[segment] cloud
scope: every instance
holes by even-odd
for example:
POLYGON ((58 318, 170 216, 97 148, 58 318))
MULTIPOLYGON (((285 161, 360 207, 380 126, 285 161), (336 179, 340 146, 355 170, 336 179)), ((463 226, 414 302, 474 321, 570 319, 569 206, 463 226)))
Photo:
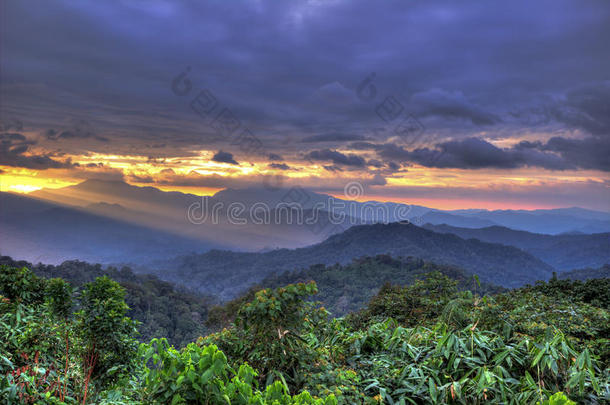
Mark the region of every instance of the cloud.
POLYGON ((474 188, 460 185, 450 186, 393 186, 387 185, 381 188, 372 187, 367 190, 367 197, 371 199, 378 199, 391 197, 433 207, 439 205, 447 209, 446 201, 451 200, 463 207, 476 208, 492 207, 495 209, 505 207, 520 207, 530 210, 532 206, 549 207, 568 207, 579 206, 608 212, 608 199, 610 195, 608 182, 590 181, 567 182, 561 181, 534 181, 523 184, 503 184, 490 179, 489 183, 482 187, 474 188))
POLYGON ((284 170, 289 170, 290 168, 291 167, 284 163, 272 163, 267 166, 273 169, 284 170))
POLYGON ((340 166, 332 165, 324 165, 323 168, 328 171, 331 172, 341 172, 344 170, 339 167, 340 166))
POLYGON ((268 155, 268 159, 271 161, 282 161, 284 160, 282 156, 276 153, 271 153, 268 155))
POLYGON ((523 142, 512 148, 500 148, 480 138, 468 138, 449 141, 436 144, 434 148, 420 148, 412 150, 408 150, 401 146, 392 143, 378 144, 367 143, 358 145, 363 149, 374 150, 381 157, 388 160, 419 164, 426 167, 472 169, 492 168, 499 169, 513 169, 525 166, 538 167, 553 170, 562 170, 573 169, 580 166, 572 159, 567 159, 563 156, 548 152, 555 151, 539 143, 523 142))
POLYGON ((584 139, 572 139, 561 137, 554 137, 545 142, 521 142, 511 148, 499 148, 484 140, 477 138, 471 138, 446 142, 437 144, 435 148, 425 148, 408 151, 396 145, 390 144, 379 145, 376 149, 379 155, 387 158, 400 159, 428 167, 447 168, 478 169, 487 168, 512 169, 526 166, 557 170, 590 169, 604 171, 610 171, 610 138, 589 137, 584 139))
POLYGON ((338 133, 327 133, 325 134, 315 135, 304 138, 301 142, 304 143, 334 142, 359 141, 363 141, 367 138, 361 135, 338 133))
POLYGON ((223 176, 215 174, 201 174, 195 171, 192 171, 187 174, 169 173, 158 174, 151 176, 139 176, 131 174, 127 176, 127 180, 136 183, 160 185, 168 185, 174 187, 195 187, 218 188, 233 188, 240 189, 252 187, 253 183, 261 185, 266 184, 286 184, 288 178, 275 174, 270 176, 264 175, 238 176, 240 177, 228 176, 223 176))
MULTIPOLYGON (((583 8, 567 0, 543 0, 533 5, 523 0, 495 6, 474 1, 431 3, 386 2, 373 7, 366 1, 313 2, 302 0, 287 2, 246 2, 240 5, 215 2, 181 4, 162 0, 145 9, 127 2, 102 2, 86 7, 64 0, 53 6, 25 0, 8 4, 3 10, 7 18, 2 28, 4 53, 12 62, 3 67, 3 86, 10 87, 9 109, 35 123, 48 122, 44 128, 61 128, 63 117, 74 116, 92 122, 103 135, 121 131, 125 145, 182 144, 185 148, 212 143, 201 132, 205 123, 170 90, 172 80, 185 69, 184 49, 199 49, 189 56, 191 92, 181 99, 189 102, 203 87, 210 89, 222 107, 229 107, 275 154, 287 153, 277 139, 292 138, 295 143, 304 138, 338 131, 359 134, 381 124, 373 109, 386 95, 396 95, 422 114, 428 130, 454 131, 464 123, 479 125, 507 124, 500 122, 500 111, 511 111, 532 99, 533 95, 563 94, 567 89, 606 79, 610 64, 607 48, 609 8, 598 2, 583 8), (355 97, 358 85, 374 71, 376 98, 367 103, 355 97), (228 35, 233 26, 248 26, 240 35, 228 35), (44 82, 49 94, 43 94, 35 84, 44 82), (99 19, 99 15, 114 16, 112 20, 99 19), (30 61, 43 54, 39 64, 30 61)), ((594 89, 574 90, 566 98, 569 107, 588 110, 594 121, 601 121, 586 101, 594 89)), ((71 129, 58 129, 50 139, 73 139, 84 135, 71 129)), ((592 131, 599 131, 599 123, 586 123, 592 131)), ((479 136, 470 128, 466 136, 479 136)))
POLYGON ((513 169, 525 166, 546 168, 552 170, 563 170, 575 168, 569 162, 554 154, 533 149, 513 148, 501 149, 484 140, 476 138, 469 138, 462 140, 445 142, 436 145, 436 149, 423 148, 408 152, 409 160, 427 167, 473 169, 491 168, 504 169, 513 169))
POLYGON ((374 176, 367 184, 371 186, 383 186, 387 184, 387 183, 386 179, 380 174, 378 173, 374 175, 374 176))
POLYGON ((72 163, 70 159, 63 161, 54 160, 50 154, 36 154, 28 153, 31 146, 37 143, 32 140, 28 140, 24 135, 17 133, 4 133, 0 135, 0 165, 2 165, 40 170, 64 168, 70 168, 78 165, 72 163))
POLYGON ((1 120, 0 121, 0 131, 19 131, 23 130, 23 122, 17 119, 3 119, 1 120))
POLYGON ((218 162, 221 163, 227 163, 235 165, 239 165, 239 163, 234 159, 232 154, 228 152, 219 151, 213 156, 212 161, 218 162))
POLYGON ((305 158, 316 161, 327 161, 331 162, 335 165, 351 166, 358 167, 363 167, 366 162, 364 158, 358 155, 352 154, 344 154, 340 152, 334 150, 326 149, 321 150, 315 150, 310 152, 305 155, 305 158))
POLYGON ((108 138, 95 134, 91 128, 90 124, 83 120, 75 122, 71 129, 63 130, 59 131, 54 129, 50 129, 46 131, 46 135, 47 139, 55 141, 62 140, 85 139, 95 139, 102 142, 109 142, 108 138))
POLYGON ((398 164, 394 162, 391 161, 387 163, 388 169, 390 169, 392 171, 399 171, 401 168, 402 167, 398 164))
POLYGON ((120 169, 107 167, 100 163, 95 166, 90 165, 75 167, 70 173, 72 177, 83 179, 94 179, 112 181, 123 181, 125 178, 123 171, 120 169))
POLYGON ((585 169, 590 169, 606 171, 610 171, 610 138, 592 137, 581 139, 570 139, 559 137, 553 137, 545 144, 539 147, 542 150, 555 152, 561 155, 563 159, 571 165, 585 169))
POLYGON ((474 104, 467 99, 462 92, 458 91, 450 92, 437 88, 433 88, 424 92, 417 93, 412 96, 411 101, 418 109, 421 116, 432 115, 453 118, 460 118, 469 120, 476 125, 493 125, 502 121, 498 116, 488 111, 481 107, 474 104))
POLYGON ((567 92, 565 102, 555 107, 552 111, 556 119, 571 126, 581 128, 595 136, 610 136, 610 81, 597 82, 599 83, 582 85, 567 92))

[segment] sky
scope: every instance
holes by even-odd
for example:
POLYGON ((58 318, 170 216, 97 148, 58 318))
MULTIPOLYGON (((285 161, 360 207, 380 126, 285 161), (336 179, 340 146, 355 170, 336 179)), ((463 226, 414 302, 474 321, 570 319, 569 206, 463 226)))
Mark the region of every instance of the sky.
POLYGON ((606 1, 382 1, 341 0, 277 1, 248 0, 222 1, 58 1, 6 0, 1 6, 0 91, 0 191, 18 192, 61 187, 92 179, 120 180, 135 185, 207 195, 225 188, 302 187, 342 197, 348 184, 362 184, 361 200, 399 201, 439 208, 528 209, 577 206, 610 212, 610 4, 606 1))

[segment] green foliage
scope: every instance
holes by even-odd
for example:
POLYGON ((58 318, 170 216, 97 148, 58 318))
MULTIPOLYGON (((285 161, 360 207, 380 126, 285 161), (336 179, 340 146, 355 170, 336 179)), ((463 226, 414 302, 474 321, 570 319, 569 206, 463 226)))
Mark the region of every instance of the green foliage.
POLYGON ((554 280, 490 297, 459 290, 459 283, 440 272, 425 274, 408 286, 384 285, 363 310, 345 318, 328 319, 327 311, 309 298, 318 292, 315 282, 250 292, 243 300, 232 302, 235 319, 229 327, 178 349, 162 338, 136 346, 134 322, 129 320, 124 288, 105 276, 85 285, 79 293, 60 280, 44 281, 22 269, 2 269, 3 290, 13 295, 0 298, 0 403, 49 404, 297 404, 301 405, 443 403, 470 404, 596 404, 610 401, 610 371, 608 357, 608 310, 595 305, 604 303, 607 291, 596 287, 584 292, 581 284, 554 280), (11 279, 24 286, 42 286, 41 290, 18 292, 7 284, 11 279), (70 314, 72 306, 78 308, 77 314, 70 314))
POLYGON ((252 301, 255 297, 256 293, 262 289, 258 284, 252 287, 245 293, 241 296, 230 301, 222 305, 215 305, 209 310, 207 319, 206 320, 206 325, 213 330, 219 330, 229 326, 235 319, 240 308, 245 304, 252 301))
POLYGON ((152 362, 153 367, 145 371, 141 397, 143 402, 150 404, 286 404, 302 404, 333 405, 337 403, 332 395, 324 399, 314 399, 307 391, 295 396, 290 396, 286 387, 280 380, 270 384, 261 392, 258 388, 256 371, 246 363, 239 365, 237 373, 228 363, 227 358, 215 345, 202 346, 191 344, 179 351, 168 345, 166 339, 152 341, 150 345, 142 345, 140 352, 146 362, 152 362))
POLYGON ((317 292, 317 286, 313 283, 301 283, 273 290, 265 289, 258 291, 252 301, 243 305, 238 312, 234 327, 208 337, 204 341, 216 344, 237 361, 249 361, 260 373, 260 380, 277 376, 288 379, 294 387, 303 385, 303 369, 306 364, 310 364, 319 360, 319 353, 312 348, 309 341, 314 331, 322 325, 327 316, 325 308, 316 308, 315 304, 306 299, 317 292))
POLYGON ((28 304, 41 304, 44 298, 45 281, 37 277, 25 267, 20 268, 3 265, 0 268, 0 294, 12 301, 19 301, 28 304))
POLYGON ((583 400, 591 392, 602 392, 595 376, 599 369, 587 361, 587 353, 578 354, 561 333, 536 340, 525 339, 506 341, 498 335, 471 327, 456 331, 449 331, 442 324, 432 329, 421 328, 404 328, 391 321, 371 325, 367 330, 357 333, 346 330, 339 345, 346 356, 345 363, 360 373, 365 384, 364 391, 370 395, 377 394, 389 404, 406 397, 415 402, 502 403, 533 403, 550 395, 559 389, 565 388, 583 400))
POLYGON ((573 401, 569 400, 562 392, 558 392, 542 402, 537 402, 537 404, 542 405, 575 405, 577 404, 573 401))
MULTIPOLYGON (((66 315, 62 311, 69 305, 60 301, 62 293, 55 295, 53 299, 45 295, 46 291, 55 291, 59 283, 52 283, 53 287, 47 290, 45 281, 37 277, 24 268, 1 267, 0 278, 5 283, 14 280, 15 284, 8 288, 4 284, 1 292, 6 293, 13 299, 0 296, 0 370, 0 398, 7 403, 38 403, 44 399, 45 403, 58 403, 60 394, 67 383, 68 370, 63 366, 69 362, 65 349, 65 339, 70 333, 69 327, 58 317, 66 315), (42 305, 47 297, 47 305, 42 305)), ((66 401, 71 398, 61 395, 66 401)))
POLYGON ((77 328, 83 343, 83 357, 86 363, 85 367, 91 374, 91 378, 99 381, 102 386, 115 381, 118 372, 130 373, 133 369, 137 344, 135 337, 137 333, 136 323, 126 316, 128 307, 124 300, 125 291, 118 283, 106 277, 99 277, 94 282, 86 284, 81 296, 81 309, 76 315, 77 328))
POLYGON ((59 278, 53 278, 48 281, 46 289, 46 299, 49 305, 51 312, 57 317, 66 319, 71 315, 73 303, 72 300, 73 290, 69 283, 59 278))

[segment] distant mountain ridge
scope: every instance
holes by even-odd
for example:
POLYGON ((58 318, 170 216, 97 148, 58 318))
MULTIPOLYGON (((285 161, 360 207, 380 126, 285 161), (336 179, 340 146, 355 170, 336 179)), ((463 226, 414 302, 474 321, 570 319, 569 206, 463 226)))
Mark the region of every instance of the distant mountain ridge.
MULTIPOLYGON (((104 202, 111 204, 119 204, 127 209, 148 214, 142 220, 150 220, 150 215, 170 217, 172 225, 176 226, 176 218, 184 219, 185 210, 192 204, 204 200, 211 204, 222 202, 226 205, 237 202, 249 207, 256 203, 273 207, 282 202, 296 202, 306 209, 312 209, 317 203, 327 207, 331 200, 334 206, 333 212, 345 214, 359 220, 348 224, 353 225, 375 222, 387 223, 408 220, 418 225, 429 224, 441 224, 469 228, 480 228, 497 225, 517 230, 546 234, 555 234, 579 232, 586 233, 610 232, 610 212, 601 212, 575 207, 569 208, 526 210, 496 210, 490 211, 481 209, 441 210, 421 206, 389 202, 370 201, 364 202, 338 198, 298 187, 290 188, 274 188, 256 187, 240 189, 224 189, 212 196, 202 197, 192 194, 176 192, 165 192, 153 187, 140 187, 131 185, 121 181, 92 180, 55 190, 45 189, 32 192, 30 196, 84 207, 92 203, 104 202)), ((282 245, 282 238, 278 238, 278 247, 298 247, 323 240, 307 233, 297 232, 296 237, 308 239, 303 243, 297 244, 282 245)), ((250 248, 256 250, 265 247, 257 245, 250 248)), ((266 237, 274 238, 267 231, 266 237)))
MULTIPOLYGON (((576 207, 570 208, 528 210, 496 210, 492 211, 480 210, 464 210, 448 211, 452 214, 467 218, 472 218, 489 221, 493 224, 517 230, 522 230, 534 233, 553 234, 559 234, 569 232, 596 233, 610 232, 610 213, 588 210, 576 207)), ((450 225, 459 226, 462 225, 443 222, 450 225)), ((438 224, 438 222, 427 221, 438 224)))
POLYGON ((455 227, 443 224, 439 225, 426 224, 422 227, 436 232, 453 234, 465 239, 474 238, 486 242, 503 244, 517 247, 529 253, 561 271, 582 267, 599 267, 610 262, 610 233, 545 235, 510 229, 505 227, 497 226, 475 229, 455 227))

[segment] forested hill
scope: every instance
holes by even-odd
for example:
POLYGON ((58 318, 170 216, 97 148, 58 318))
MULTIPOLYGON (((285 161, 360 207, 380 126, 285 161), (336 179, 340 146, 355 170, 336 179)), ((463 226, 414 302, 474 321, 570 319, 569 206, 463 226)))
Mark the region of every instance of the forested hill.
POLYGON ((610 279, 610 264, 607 264, 597 269, 593 268, 576 269, 571 271, 561 273, 559 276, 560 279, 564 279, 579 280, 583 281, 593 279, 610 279))
POLYGON ((265 287, 279 287, 300 282, 316 281, 319 292, 316 298, 335 316, 341 316, 362 309, 384 284, 389 283, 402 286, 413 284, 415 280, 425 278, 428 273, 439 272, 457 282, 457 287, 461 290, 468 290, 475 291, 481 294, 493 294, 505 291, 504 288, 487 283, 478 283, 474 277, 463 270, 454 266, 440 265, 415 258, 397 259, 387 255, 379 255, 375 257, 364 257, 357 259, 346 265, 335 264, 329 266, 321 265, 315 265, 306 270, 289 272, 268 277, 261 284, 265 287))
POLYGON ((80 287, 86 283, 92 282, 98 277, 107 276, 121 284, 126 289, 126 301, 129 307, 128 316, 142 323, 138 328, 140 333, 139 340, 147 341, 154 337, 166 337, 173 344, 178 346, 183 345, 206 333, 204 322, 207 316, 208 309, 216 301, 211 297, 191 293, 168 282, 161 280, 153 275, 137 274, 127 267, 120 269, 112 267, 104 268, 99 264, 91 264, 80 261, 67 261, 59 265, 46 265, 42 264, 34 265, 25 261, 16 261, 6 256, 0 256, 0 265, 6 265, 19 268, 26 267, 34 272, 37 276, 45 278, 61 278, 67 281, 74 287, 80 287))
POLYGON ((484 281, 507 287, 514 287, 550 278, 554 269, 528 253, 514 247, 482 242, 477 240, 465 240, 455 235, 438 233, 409 224, 393 223, 355 226, 340 234, 332 236, 320 244, 294 250, 280 249, 264 253, 248 253, 213 250, 204 254, 189 255, 158 263, 154 266, 159 276, 226 299, 234 298, 250 286, 261 281, 269 275, 307 268, 316 264, 346 264, 358 257, 388 254, 394 257, 407 257, 412 256, 437 263, 458 266, 472 274, 477 274, 484 281))

